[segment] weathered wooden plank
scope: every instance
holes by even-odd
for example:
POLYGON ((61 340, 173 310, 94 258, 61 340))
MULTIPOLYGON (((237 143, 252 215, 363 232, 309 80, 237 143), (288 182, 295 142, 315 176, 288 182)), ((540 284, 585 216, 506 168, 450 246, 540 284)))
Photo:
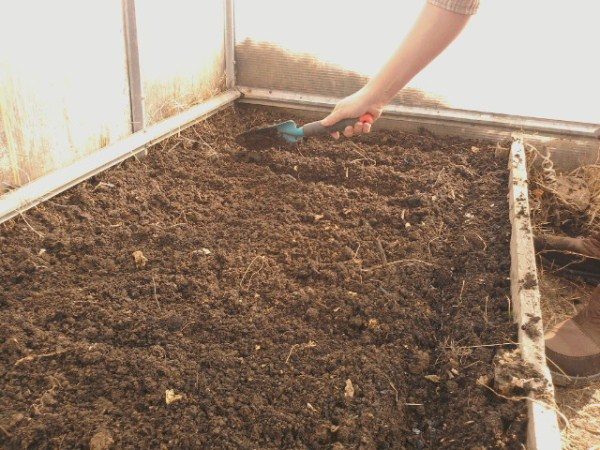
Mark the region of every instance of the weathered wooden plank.
POLYGON ((544 334, 540 303, 540 298, 533 242, 533 234, 530 217, 526 156, 522 139, 514 139, 509 158, 509 209, 511 225, 511 297, 515 321, 518 325, 519 345, 523 359, 530 364, 546 378, 548 386, 544 396, 537 394, 527 399, 528 417, 528 449, 533 450, 559 450, 561 446, 561 437, 555 410, 553 383, 545 360, 544 334))

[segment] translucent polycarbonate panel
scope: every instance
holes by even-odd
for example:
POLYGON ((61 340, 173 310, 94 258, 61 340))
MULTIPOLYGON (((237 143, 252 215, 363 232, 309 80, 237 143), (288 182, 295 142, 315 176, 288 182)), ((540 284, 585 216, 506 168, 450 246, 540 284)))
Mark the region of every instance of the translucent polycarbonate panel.
POLYGON ((175 0, 171 1, 137 0, 136 5, 140 60, 146 124, 152 124, 185 110, 194 105, 223 91, 225 78, 224 35, 224 0, 175 0))
MULTIPOLYGON (((600 33, 597 23, 600 12, 600 2, 582 1, 562 2, 503 0, 482 0, 480 9, 454 44, 409 84, 395 100, 398 104, 472 110, 595 123, 600 122, 600 62, 597 57, 600 33)), ((375 0, 370 2, 347 0, 289 2, 270 0, 253 1, 236 0, 236 64, 239 85, 335 96, 350 94, 364 84, 366 78, 376 73, 409 31, 426 1, 375 0)))
POLYGON ((0 0, 2 23, 0 27, 0 193, 64 166, 129 134, 131 129, 128 84, 122 23, 122 9, 120 0, 55 0, 48 2, 29 0, 0 0))

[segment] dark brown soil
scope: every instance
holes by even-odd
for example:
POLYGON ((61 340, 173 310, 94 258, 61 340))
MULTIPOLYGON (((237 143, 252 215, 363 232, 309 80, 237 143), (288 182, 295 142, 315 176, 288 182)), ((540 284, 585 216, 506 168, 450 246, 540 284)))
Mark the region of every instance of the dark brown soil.
POLYGON ((0 447, 9 448, 312 448, 520 448, 525 424, 523 404, 506 402, 476 384, 480 376, 493 376, 492 358, 500 346, 480 346, 514 341, 516 335, 508 315, 509 233, 505 160, 495 160, 493 148, 483 143, 381 131, 353 141, 314 140, 298 147, 260 152, 243 152, 234 142, 234 135, 253 126, 288 118, 259 110, 229 110, 153 148, 146 159, 129 161, 78 186, 0 227, 0 447), (177 400, 166 405, 165 391, 172 390, 177 400))

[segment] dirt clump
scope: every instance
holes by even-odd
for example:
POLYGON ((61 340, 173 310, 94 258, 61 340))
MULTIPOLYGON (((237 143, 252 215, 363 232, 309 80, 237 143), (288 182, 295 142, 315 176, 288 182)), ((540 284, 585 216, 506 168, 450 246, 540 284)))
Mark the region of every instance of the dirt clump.
POLYGON ((497 354, 494 360, 494 387, 496 391, 505 396, 524 396, 538 393, 545 396, 547 389, 547 382, 543 375, 530 364, 522 360, 520 351, 516 350, 510 351, 503 351, 497 354))

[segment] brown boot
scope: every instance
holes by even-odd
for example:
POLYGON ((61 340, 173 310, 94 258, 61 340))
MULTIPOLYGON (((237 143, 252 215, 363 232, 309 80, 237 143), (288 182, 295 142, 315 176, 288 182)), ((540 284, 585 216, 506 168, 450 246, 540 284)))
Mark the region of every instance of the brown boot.
POLYGON ((586 307, 574 317, 564 321, 556 326, 545 335, 547 360, 555 385, 574 385, 586 384, 593 381, 600 380, 600 284, 592 294, 586 307))
POLYGON ((542 258, 544 262, 551 263, 553 270, 564 275, 573 275, 580 276, 586 281, 593 284, 600 283, 600 235, 597 234, 587 238, 575 238, 559 236, 536 236, 534 240, 536 251, 542 258))

